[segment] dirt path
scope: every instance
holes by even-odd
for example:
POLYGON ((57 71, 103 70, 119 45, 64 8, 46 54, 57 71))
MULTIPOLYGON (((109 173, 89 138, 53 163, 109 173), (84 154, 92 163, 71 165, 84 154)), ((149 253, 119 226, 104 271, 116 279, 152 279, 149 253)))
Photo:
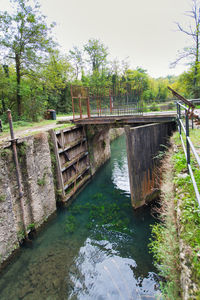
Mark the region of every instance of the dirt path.
MULTIPOLYGON (((18 138, 30 135, 43 131, 47 131, 51 129, 58 128, 63 126, 63 123, 59 124, 56 123, 56 120, 55 123, 48 124, 41 126, 38 125, 24 129, 17 130, 14 129, 15 138, 18 138)), ((2 132, 0 136, 0 145, 9 141, 10 139, 10 132, 2 132)), ((73 118, 70 116, 66 116, 68 117, 57 117, 57 121, 69 121, 73 118)))

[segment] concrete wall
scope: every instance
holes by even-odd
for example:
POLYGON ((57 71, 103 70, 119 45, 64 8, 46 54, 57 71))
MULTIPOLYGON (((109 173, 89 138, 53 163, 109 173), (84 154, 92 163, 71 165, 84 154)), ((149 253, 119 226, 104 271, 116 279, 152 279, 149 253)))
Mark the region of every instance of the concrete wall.
POLYGON ((88 147, 90 160, 91 170, 91 174, 94 175, 94 174, 98 169, 101 166, 110 158, 110 143, 109 126, 101 125, 87 125, 86 128, 86 132, 88 143, 88 147))
POLYGON ((111 154, 110 149, 110 142, 111 142, 118 137, 124 133, 124 128, 112 128, 111 129, 109 125, 87 125, 86 128, 86 132, 88 144, 89 153, 91 169, 91 173, 93 176, 98 169, 100 167, 109 159, 111 154))
POLYGON ((124 135, 124 128, 110 128, 109 133, 110 138, 110 142, 111 142, 117 138, 118 137, 122 135, 123 133, 124 135))
POLYGON ((129 126, 125 126, 126 137, 127 151, 128 162, 129 172, 129 176, 131 195, 132 207, 137 208, 152 200, 159 195, 160 177, 159 163, 158 154, 162 157, 162 152, 158 152, 166 149, 161 145, 166 145, 168 138, 172 131, 173 127, 171 123, 164 123, 162 124, 156 124, 148 125, 132 128, 129 126))
MULTIPOLYGON (((51 169, 51 160, 48 139, 48 133, 42 133, 19 140, 17 145, 20 168, 20 175, 22 183, 24 195, 22 199, 24 214, 25 227, 29 232, 29 228, 33 227, 37 228, 47 220, 49 216, 53 214, 56 210, 56 204, 52 170, 51 169)), ((16 177, 16 172, 15 165, 13 161, 12 148, 8 147, 0 150, 0 262, 2 262, 9 257, 12 252, 19 247, 19 242, 24 236, 22 211, 20 202, 16 177)))

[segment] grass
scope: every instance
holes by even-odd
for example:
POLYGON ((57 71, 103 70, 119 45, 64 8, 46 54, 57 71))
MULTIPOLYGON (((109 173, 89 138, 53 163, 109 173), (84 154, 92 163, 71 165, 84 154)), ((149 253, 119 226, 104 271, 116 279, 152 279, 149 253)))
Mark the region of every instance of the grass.
POLYGON ((57 117, 62 117, 73 116, 73 112, 69 113, 59 113, 58 112, 57 117))
MULTIPOLYGON (((152 251, 156 262, 161 274, 168 280, 162 284, 162 289, 165 299, 179 299, 181 292, 183 299, 186 290, 184 284, 186 281, 182 284, 183 291, 181 290, 179 273, 182 269, 182 276, 187 278, 188 290, 188 299, 200 299, 200 209, 197 202, 191 178, 187 173, 187 169, 186 160, 178 132, 173 137, 173 142, 174 152, 171 151, 170 157, 171 167, 168 167, 168 173, 171 174, 171 179, 167 179, 166 183, 168 188, 173 181, 173 188, 170 198, 165 192, 161 206, 161 218, 163 222, 161 225, 157 225, 153 227, 153 234, 154 238, 150 245, 152 251), (178 258, 182 256, 182 261, 178 258)), ((200 171, 193 157, 191 158, 191 164, 198 187, 200 191, 200 171)), ((190 132, 191 139, 196 147, 199 145, 200 129, 195 129, 190 132)))
MULTIPOLYGON (((17 121, 15 122, 13 122, 13 126, 14 130, 20 131, 21 130, 25 130, 29 128, 32 128, 40 126, 44 126, 50 124, 56 124, 56 121, 54 120, 43 120, 39 122, 17 121)), ((7 123, 3 123, 3 131, 0 135, 0 136, 4 134, 5 133, 9 132, 9 124, 7 123)))
MULTIPOLYGON (((21 131, 25 131, 29 129, 31 129, 31 132, 25 133, 24 134, 22 133, 23 136, 30 135, 34 133, 41 132, 42 128, 48 125, 55 125, 55 129, 60 129, 71 126, 73 125, 69 124, 65 124, 57 125, 57 121, 55 120, 43 120, 39 122, 35 122, 19 121, 13 122, 13 128, 15 133, 19 133, 21 131), (41 126, 41 131, 40 129, 41 126)), ((9 126, 9 124, 3 122, 2 127, 3 125, 3 132, 0 133, 0 138, 6 137, 8 136, 10 131, 9 126)))

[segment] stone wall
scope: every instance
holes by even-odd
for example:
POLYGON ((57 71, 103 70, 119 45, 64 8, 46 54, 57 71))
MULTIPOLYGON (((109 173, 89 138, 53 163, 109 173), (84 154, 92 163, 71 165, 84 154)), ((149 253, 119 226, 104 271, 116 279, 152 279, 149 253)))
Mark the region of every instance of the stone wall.
POLYGON ((19 242, 24 236, 24 226, 28 232, 32 227, 37 228, 47 220, 56 210, 56 204, 52 170, 51 169, 51 159, 48 140, 48 133, 41 133, 36 135, 21 139, 17 143, 18 156, 20 168, 20 175, 24 194, 22 200, 23 210, 21 208, 16 177, 16 171, 11 147, 2 148, 0 152, 0 254, 1 262, 8 258, 13 251, 19 247, 19 242), (23 226, 23 218, 25 223, 23 226), (23 211, 24 211, 24 216, 22 216, 23 211))

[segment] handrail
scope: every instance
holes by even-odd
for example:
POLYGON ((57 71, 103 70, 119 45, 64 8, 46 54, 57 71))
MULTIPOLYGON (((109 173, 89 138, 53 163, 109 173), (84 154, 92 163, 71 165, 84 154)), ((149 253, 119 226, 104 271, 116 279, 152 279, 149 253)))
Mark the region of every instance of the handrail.
POLYGON ((199 167, 200 169, 200 158, 189 136, 189 116, 188 116, 190 109, 190 107, 188 108, 184 105, 181 104, 180 101, 177 101, 177 115, 179 131, 180 137, 184 152, 187 162, 188 173, 190 174, 192 181, 196 197, 199 206, 200 208, 200 195, 196 181, 190 163, 190 153, 192 149, 192 151, 199 167), (181 119, 181 109, 182 107, 185 111, 185 127, 183 122, 181 119), (186 137, 186 146, 183 140, 182 134, 182 130, 183 131, 186 137))

